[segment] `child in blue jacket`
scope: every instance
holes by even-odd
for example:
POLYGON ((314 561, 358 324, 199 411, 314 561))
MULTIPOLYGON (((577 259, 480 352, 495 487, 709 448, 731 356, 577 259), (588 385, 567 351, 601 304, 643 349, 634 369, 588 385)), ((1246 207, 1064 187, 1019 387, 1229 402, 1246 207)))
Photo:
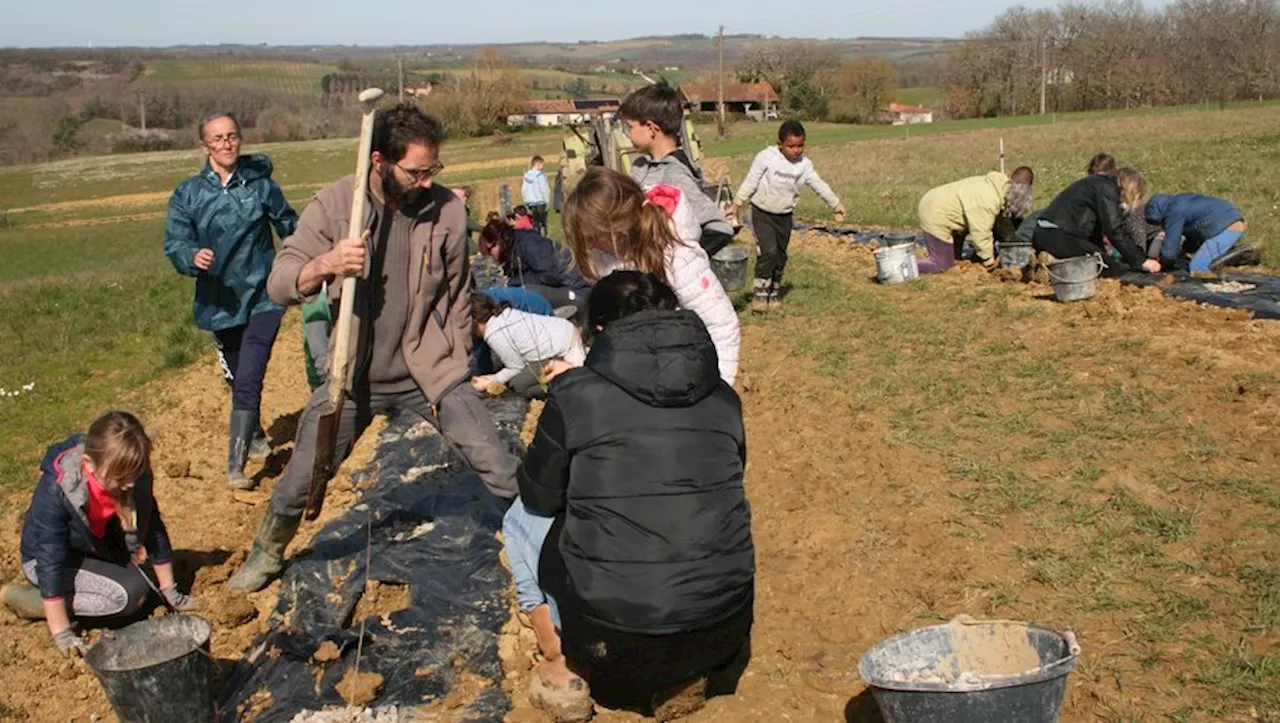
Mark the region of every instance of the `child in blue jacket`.
POLYGON ((1188 193, 1173 195, 1155 195, 1145 205, 1146 221, 1163 227, 1165 236, 1160 255, 1160 263, 1166 270, 1180 263, 1184 249, 1191 254, 1190 272, 1205 272, 1229 265, 1240 255, 1252 255, 1254 248, 1237 246, 1248 227, 1241 212, 1231 203, 1223 199, 1205 195, 1188 193))
POLYGON ((27 581, 4 587, 3 601, 19 618, 45 619, 56 646, 64 655, 83 654, 86 645, 72 626, 71 618, 110 618, 137 614, 152 588, 139 566, 145 560, 151 563, 161 592, 170 606, 179 611, 197 610, 199 601, 178 591, 172 568, 172 547, 154 495, 150 460, 151 442, 138 419, 127 412, 109 411, 92 423, 86 435, 76 435, 49 448, 41 465, 42 475, 24 518, 20 545, 21 569, 27 581))

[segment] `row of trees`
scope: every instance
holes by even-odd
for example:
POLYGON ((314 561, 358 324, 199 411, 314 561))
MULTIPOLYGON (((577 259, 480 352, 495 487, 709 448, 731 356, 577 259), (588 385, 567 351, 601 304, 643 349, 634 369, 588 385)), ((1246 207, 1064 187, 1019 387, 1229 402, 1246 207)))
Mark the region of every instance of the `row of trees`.
POLYGON ((1010 9, 981 31, 971 34, 952 58, 948 82, 948 116, 960 118, 1079 110, 1116 109, 1145 106, 1271 98, 1280 96, 1280 0, 1180 0, 1160 10, 1149 10, 1138 0, 1108 0, 1096 5, 1065 4, 1056 10, 1010 9))
POLYGON ((758 48, 744 58, 736 71, 739 82, 769 82, 778 94, 783 114, 813 120, 831 119, 846 122, 869 123, 880 122, 882 112, 894 98, 898 87, 898 71, 882 58, 876 56, 844 60, 835 47, 794 41, 766 45, 758 48))

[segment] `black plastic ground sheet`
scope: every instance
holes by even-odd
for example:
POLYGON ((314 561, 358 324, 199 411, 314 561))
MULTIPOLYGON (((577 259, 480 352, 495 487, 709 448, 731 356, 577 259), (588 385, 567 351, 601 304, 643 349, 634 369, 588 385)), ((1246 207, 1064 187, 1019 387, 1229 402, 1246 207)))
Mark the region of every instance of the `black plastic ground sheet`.
MULTIPOLYGON (((239 707, 262 688, 270 692, 274 702, 254 719, 260 723, 288 721, 301 711, 346 705, 334 687, 355 663, 361 620, 352 618, 367 580, 410 586, 409 608, 366 620, 359 671, 383 675, 385 685, 370 707, 426 705, 449 696, 461 671, 492 681, 464 707, 452 712, 456 720, 500 721, 511 704, 501 688, 503 673, 497 650, 498 634, 510 615, 503 593, 510 579, 498 559, 500 545, 496 537, 506 505, 494 498, 441 437, 410 413, 392 416, 378 443, 373 463, 356 474, 356 480, 372 484, 359 503, 325 526, 313 540, 309 552, 288 562, 271 630, 248 650, 218 698, 222 721, 240 721, 239 707), (325 641, 336 643, 341 659, 321 664, 311 659, 325 641), (366 571, 366 544, 371 544, 371 564, 366 571)), ((523 400, 488 400, 504 440, 514 447, 528 405, 523 400)))
MULTIPOLYGON (((1218 278, 1194 278, 1184 272, 1175 272, 1175 283, 1164 288, 1163 293, 1168 296, 1219 307, 1241 309, 1251 312, 1256 319, 1280 319, 1280 276, 1251 273, 1224 273, 1218 278)), ((1162 282, 1167 275, 1132 273, 1121 277, 1122 283, 1143 287, 1153 286, 1162 282)))

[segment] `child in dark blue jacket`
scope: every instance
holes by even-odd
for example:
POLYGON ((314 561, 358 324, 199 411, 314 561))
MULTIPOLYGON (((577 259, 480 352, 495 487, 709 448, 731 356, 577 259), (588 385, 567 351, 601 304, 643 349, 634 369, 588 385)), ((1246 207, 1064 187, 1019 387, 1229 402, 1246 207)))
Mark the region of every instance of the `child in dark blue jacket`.
MULTIPOLYGON (((1189 193, 1185 194, 1153 196, 1144 207, 1147 222, 1163 227, 1165 234, 1160 261, 1166 270, 1178 264, 1184 248, 1191 253, 1190 272, 1206 272, 1229 264, 1232 253, 1247 229, 1243 215, 1234 205, 1223 199, 1205 195, 1189 193)), ((1253 251, 1242 247, 1238 251, 1253 251)))
POLYGON ((196 599, 178 591, 172 571, 172 548, 154 496, 150 459, 151 443, 138 419, 127 412, 110 411, 95 420, 85 436, 76 435, 49 448, 42 464, 42 475, 24 519, 20 547, 23 574, 29 582, 5 586, 2 599, 21 618, 46 620, 56 645, 63 654, 83 654, 85 645, 71 625, 71 616, 101 618, 133 615, 141 609, 151 587, 138 565, 145 559, 151 562, 162 594, 172 608, 184 612, 199 608, 196 599))
POLYGON ((531 228, 514 227, 499 218, 489 222, 480 234, 479 252, 501 264, 509 286, 525 288, 546 298, 556 308, 572 306, 580 310, 584 308, 590 285, 574 265, 570 252, 531 228))

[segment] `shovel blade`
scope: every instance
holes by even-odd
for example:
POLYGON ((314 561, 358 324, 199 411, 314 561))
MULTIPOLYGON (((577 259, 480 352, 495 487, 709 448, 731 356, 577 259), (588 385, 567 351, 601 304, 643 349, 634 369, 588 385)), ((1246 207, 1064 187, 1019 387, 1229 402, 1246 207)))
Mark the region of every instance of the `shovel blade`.
POLYGON ((311 478, 306 505, 304 512, 304 518, 309 521, 315 520, 322 510, 328 483, 334 472, 332 463, 334 459, 341 416, 341 405, 319 418, 311 478))

